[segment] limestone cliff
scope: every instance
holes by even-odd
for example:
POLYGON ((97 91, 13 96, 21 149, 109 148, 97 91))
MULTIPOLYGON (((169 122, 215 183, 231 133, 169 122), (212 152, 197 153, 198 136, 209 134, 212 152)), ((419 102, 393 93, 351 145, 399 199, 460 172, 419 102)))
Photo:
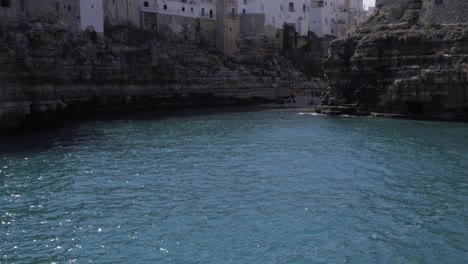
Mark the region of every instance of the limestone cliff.
POLYGON ((433 1, 409 0, 390 1, 378 0, 380 10, 372 18, 346 37, 332 42, 329 57, 324 66, 330 88, 325 102, 330 105, 358 106, 353 110, 363 113, 371 111, 426 117, 468 120, 468 27, 465 21, 459 19, 460 24, 450 24, 457 11, 461 14, 468 10, 468 6, 465 1, 447 0, 443 4, 454 4, 444 10, 434 6, 433 1), (450 10, 450 14, 439 13, 450 10))
POLYGON ((323 89, 324 85, 320 80, 312 80, 293 67, 290 62, 273 51, 257 45, 244 47, 243 55, 233 59, 224 57, 200 35, 194 39, 172 38, 125 26, 120 26, 106 29, 106 35, 102 36, 91 31, 80 34, 72 34, 64 27, 56 23, 42 22, 31 23, 23 22, 12 25, 4 25, 0 27, 0 117, 0 130, 10 129, 26 124, 40 123, 59 116, 69 116, 75 113, 113 111, 141 109, 154 109, 166 107, 224 105, 266 102, 292 93, 310 95, 314 89, 323 89))

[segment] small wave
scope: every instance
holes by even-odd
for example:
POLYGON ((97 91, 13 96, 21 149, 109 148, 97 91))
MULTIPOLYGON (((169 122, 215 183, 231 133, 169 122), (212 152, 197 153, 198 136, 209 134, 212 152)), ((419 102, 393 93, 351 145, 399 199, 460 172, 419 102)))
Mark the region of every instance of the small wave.
POLYGON ((309 112, 301 112, 297 114, 302 116, 304 115, 319 116, 323 116, 324 114, 315 113, 309 112))

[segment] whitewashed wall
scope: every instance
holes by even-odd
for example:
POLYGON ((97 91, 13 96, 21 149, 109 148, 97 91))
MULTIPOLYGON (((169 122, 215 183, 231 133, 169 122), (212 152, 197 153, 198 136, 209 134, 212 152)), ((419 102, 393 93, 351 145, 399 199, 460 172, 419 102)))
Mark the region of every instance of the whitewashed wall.
POLYGON ((96 32, 100 32, 100 33, 104 32, 104 19, 103 0, 80 0, 80 11, 81 25, 81 29, 85 31, 88 26, 93 26, 96 32))
POLYGON ((184 2, 177 0, 146 0, 141 3, 142 9, 146 12, 150 12, 171 15, 176 15, 185 17, 200 18, 199 17, 216 19, 217 0, 202 0, 194 1, 188 0, 184 2), (144 2, 148 2, 148 6, 144 8, 144 2), (212 17, 210 17, 210 10, 212 13, 212 17))
POLYGON ((318 6, 318 2, 314 2, 312 6, 310 11, 309 22, 309 30, 315 32, 316 35, 321 37, 325 35, 332 35, 333 25, 332 27, 333 21, 338 20, 338 16, 336 11, 333 9, 340 5, 339 4, 338 1, 325 0, 323 2, 323 6, 318 6))
POLYGON ((245 9, 247 14, 255 14, 264 13, 266 17, 266 26, 272 27, 278 29, 282 28, 285 23, 294 25, 297 31, 302 35, 306 35, 308 30, 308 21, 310 6, 310 0, 239 0, 239 13, 243 13, 245 9), (291 10, 290 8, 290 3, 294 4, 291 10))
MULTIPOLYGON (((314 32, 319 36, 332 35, 339 37, 343 35, 347 28, 357 20, 356 14, 361 14, 363 7, 363 0, 322 0, 323 6, 319 7, 317 0, 232 0, 237 2, 237 8, 236 12, 239 14, 265 14, 265 25, 268 31, 272 31, 282 28, 284 24, 291 24, 295 26, 297 32, 301 35, 306 36, 310 30, 314 32), (294 4, 291 10, 290 3, 294 4)), ((223 0, 200 0, 194 1, 188 0, 184 2, 177 0, 147 0, 149 6, 144 10, 151 12, 197 18, 202 17, 209 18, 211 9, 213 13, 212 18, 216 20, 216 13, 218 2, 223 0)))

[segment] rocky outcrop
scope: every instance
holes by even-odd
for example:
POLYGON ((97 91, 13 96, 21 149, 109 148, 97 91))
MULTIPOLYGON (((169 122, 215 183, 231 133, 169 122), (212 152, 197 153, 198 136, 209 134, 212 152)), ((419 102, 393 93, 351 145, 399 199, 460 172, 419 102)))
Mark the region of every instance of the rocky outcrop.
POLYGON ((368 21, 346 37, 332 42, 329 57, 324 65, 330 88, 325 103, 329 105, 338 105, 354 108, 354 112, 378 112, 408 115, 416 117, 426 117, 468 120, 468 24, 449 24, 427 23, 427 11, 422 7, 423 1, 397 0, 399 1, 380 1, 381 10, 368 21))
POLYGON ((106 29, 106 35, 102 36, 90 30, 81 34, 72 34, 64 27, 55 23, 37 22, 32 24, 26 22, 0 27, 0 130, 6 130, 27 124, 41 123, 59 116, 69 116, 73 114, 128 110, 153 109, 168 107, 223 105, 269 102, 292 93, 299 95, 310 95, 314 89, 323 89, 325 85, 319 80, 311 80, 291 65, 289 61, 279 55, 250 48, 237 58, 227 58, 201 39, 190 41, 159 36, 150 32, 124 26, 120 26, 106 29))
POLYGON ((309 76, 323 78, 323 63, 327 57, 330 44, 336 37, 331 36, 317 37, 313 32, 309 32, 308 36, 301 36, 297 34, 295 28, 289 25, 285 25, 283 29, 283 41, 282 54, 291 61, 293 65, 309 76))

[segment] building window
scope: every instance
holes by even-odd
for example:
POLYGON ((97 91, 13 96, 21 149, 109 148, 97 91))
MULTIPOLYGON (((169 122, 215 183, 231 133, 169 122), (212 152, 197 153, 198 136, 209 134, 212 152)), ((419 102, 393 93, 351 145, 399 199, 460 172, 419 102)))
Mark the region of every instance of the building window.
POLYGON ((149 2, 147 1, 144 2, 144 7, 149 7, 149 2))
POLYGON ((182 12, 185 12, 185 7, 182 7, 182 12))
POLYGON ((246 9, 243 9, 243 14, 246 14, 246 9))
POLYGON ((165 10, 167 10, 167 5, 164 5, 163 8, 165 10))
POLYGON ((440 5, 438 4, 443 4, 443 0, 435 0, 435 4, 440 5))
POLYGON ((11 7, 11 0, 1 0, 0 2, 0 6, 3 7, 11 7))
POLYGON ((202 17, 205 16, 205 8, 202 8, 201 13, 202 11, 202 17))
POLYGON ((212 18, 213 18, 213 10, 210 10, 209 13, 209 17, 212 18))
POLYGON ((67 10, 68 8, 68 12, 71 12, 71 5, 68 5, 67 10))
POLYGON ((231 13, 232 16, 234 17, 236 14, 235 8, 232 8, 231 13))
POLYGON ((294 2, 289 2, 289 12, 294 12, 294 2))
POLYGON ((304 3, 303 8, 303 12, 306 12, 306 5, 304 3))

